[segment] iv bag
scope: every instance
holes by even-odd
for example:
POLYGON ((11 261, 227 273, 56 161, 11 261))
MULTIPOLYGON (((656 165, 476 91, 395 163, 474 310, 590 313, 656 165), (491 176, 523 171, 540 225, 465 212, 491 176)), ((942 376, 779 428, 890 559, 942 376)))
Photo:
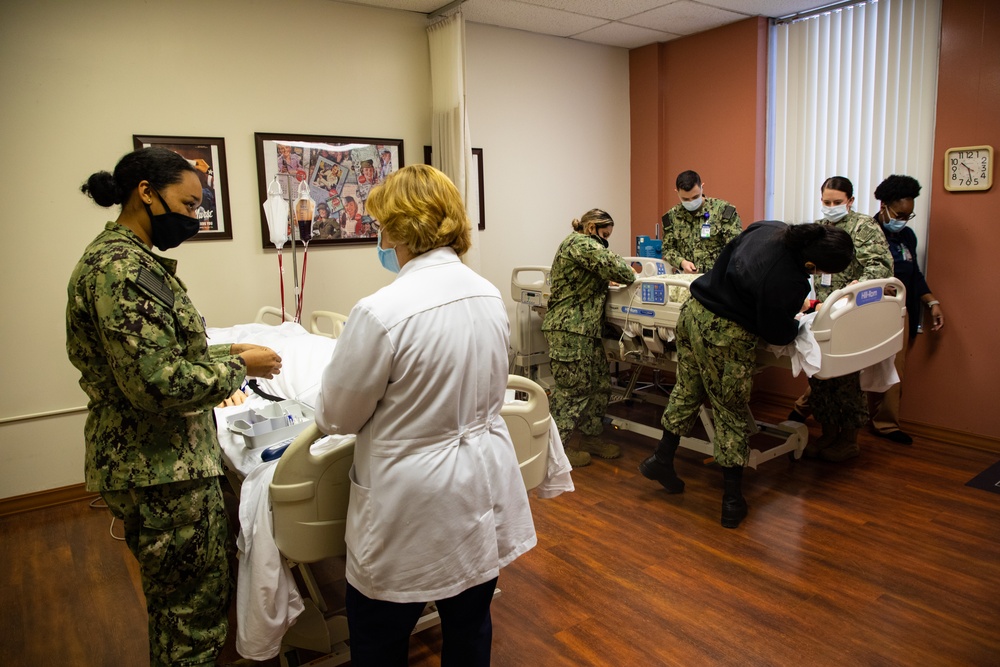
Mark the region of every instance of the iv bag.
POLYGON ((288 205, 282 194, 280 185, 276 178, 268 188, 268 196, 263 206, 270 233, 270 241, 280 250, 288 240, 288 205))
POLYGON ((315 211, 315 201, 310 197, 307 184, 303 181, 299 183, 298 197, 295 202, 294 207, 299 236, 297 237, 304 242, 311 240, 312 232, 312 224, 315 211))

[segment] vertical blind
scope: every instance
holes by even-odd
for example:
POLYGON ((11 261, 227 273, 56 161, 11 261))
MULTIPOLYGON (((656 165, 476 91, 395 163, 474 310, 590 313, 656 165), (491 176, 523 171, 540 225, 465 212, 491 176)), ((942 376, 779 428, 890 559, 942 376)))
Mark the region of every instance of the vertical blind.
POLYGON ((767 188, 765 207, 767 217, 792 223, 809 222, 820 218, 820 185, 828 176, 847 176, 856 187, 854 209, 873 216, 879 209, 873 194, 875 187, 890 174, 907 174, 917 179, 924 188, 915 204, 916 218, 910 222, 924 251, 931 182, 940 28, 941 0, 874 0, 788 23, 772 24, 769 57, 767 188))

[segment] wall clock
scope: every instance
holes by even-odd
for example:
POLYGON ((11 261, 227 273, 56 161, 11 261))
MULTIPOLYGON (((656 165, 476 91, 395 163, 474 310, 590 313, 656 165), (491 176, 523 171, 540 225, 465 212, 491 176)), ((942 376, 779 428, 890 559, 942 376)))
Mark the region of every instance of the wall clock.
POLYGON ((944 186, 946 190, 957 192, 972 191, 982 191, 990 189, 992 184, 993 162, 993 147, 986 145, 950 148, 945 151, 944 186))

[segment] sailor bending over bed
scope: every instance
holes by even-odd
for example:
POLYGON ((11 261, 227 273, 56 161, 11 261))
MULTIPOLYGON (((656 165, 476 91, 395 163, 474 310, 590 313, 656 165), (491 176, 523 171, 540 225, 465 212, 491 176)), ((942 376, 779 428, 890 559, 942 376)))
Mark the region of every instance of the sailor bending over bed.
POLYGON ((723 467, 724 489, 721 519, 722 526, 735 529, 747 514, 747 504, 742 494, 742 473, 749 456, 749 427, 746 406, 749 399, 759 337, 773 345, 786 345, 795 339, 798 331, 797 315, 804 309, 809 291, 809 274, 836 273, 845 269, 853 258, 854 248, 850 236, 841 229, 814 223, 790 226, 778 221, 755 222, 725 247, 714 267, 691 285, 691 298, 683 306, 676 330, 677 360, 676 383, 662 418, 664 434, 654 454, 640 464, 641 474, 661 483, 668 493, 682 493, 685 484, 674 471, 673 458, 682 437, 690 432, 703 401, 707 398, 713 411, 716 434, 713 440, 715 461, 723 467))

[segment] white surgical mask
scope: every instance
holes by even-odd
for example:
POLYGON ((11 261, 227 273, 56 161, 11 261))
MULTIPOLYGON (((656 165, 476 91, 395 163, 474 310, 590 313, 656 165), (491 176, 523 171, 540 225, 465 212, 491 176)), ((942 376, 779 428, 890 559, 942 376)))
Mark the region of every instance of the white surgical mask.
POLYGON ((699 197, 693 200, 689 201, 681 201, 682 206, 689 212, 693 212, 699 209, 702 205, 703 201, 703 197, 699 196, 699 197))
POLYGON ((832 207, 822 206, 821 208, 824 220, 831 222, 836 222, 847 216, 848 213, 847 204, 832 207))

